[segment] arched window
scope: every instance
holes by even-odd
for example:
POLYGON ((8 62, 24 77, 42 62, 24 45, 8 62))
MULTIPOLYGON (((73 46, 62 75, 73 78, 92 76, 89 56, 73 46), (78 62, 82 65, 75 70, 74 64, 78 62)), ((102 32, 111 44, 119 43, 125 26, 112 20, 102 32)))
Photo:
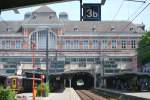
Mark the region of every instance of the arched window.
MULTIPOLYGON (((34 42, 36 43, 36 48, 39 49, 46 49, 46 44, 47 30, 42 30, 34 32, 31 34, 30 41, 30 48, 33 41, 34 42)), ((57 46, 56 47, 57 43, 56 44, 57 40, 56 41, 57 38, 55 33, 53 32, 49 32, 48 35, 48 48, 51 49, 55 49, 57 46)))

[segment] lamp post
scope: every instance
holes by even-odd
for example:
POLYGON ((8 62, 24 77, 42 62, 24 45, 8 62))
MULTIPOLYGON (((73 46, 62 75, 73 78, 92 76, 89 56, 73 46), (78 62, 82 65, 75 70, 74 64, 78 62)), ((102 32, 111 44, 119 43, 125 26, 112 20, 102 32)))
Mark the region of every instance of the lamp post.
POLYGON ((36 46, 34 42, 32 42, 32 64, 33 70, 32 79, 33 77, 32 84, 32 100, 35 100, 35 69, 34 71, 35 65, 35 50, 36 46))

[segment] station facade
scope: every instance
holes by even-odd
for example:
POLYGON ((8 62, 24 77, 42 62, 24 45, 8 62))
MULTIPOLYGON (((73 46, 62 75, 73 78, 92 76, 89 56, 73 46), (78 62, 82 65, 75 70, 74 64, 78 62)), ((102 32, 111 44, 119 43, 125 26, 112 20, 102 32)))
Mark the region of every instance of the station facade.
MULTIPOLYGON (((26 13, 24 16, 24 20, 20 21, 1 21, 0 24, 0 64, 1 72, 5 72, 1 69, 7 69, 5 73, 17 73, 17 70, 33 70, 32 63, 32 43, 34 42, 36 45, 36 51, 45 50, 46 48, 46 37, 48 31, 48 49, 54 51, 49 53, 49 62, 50 72, 78 71, 81 70, 93 71, 93 73, 106 74, 110 74, 117 73, 121 71, 137 71, 138 69, 137 54, 136 50, 138 46, 138 43, 144 32, 144 25, 139 25, 132 23, 128 21, 73 21, 69 20, 67 13, 64 12, 60 13, 58 17, 55 11, 46 6, 43 6, 31 13, 26 13)), ((37 69, 41 69, 46 70, 45 61, 46 57, 45 52, 35 52, 35 65, 37 69)))

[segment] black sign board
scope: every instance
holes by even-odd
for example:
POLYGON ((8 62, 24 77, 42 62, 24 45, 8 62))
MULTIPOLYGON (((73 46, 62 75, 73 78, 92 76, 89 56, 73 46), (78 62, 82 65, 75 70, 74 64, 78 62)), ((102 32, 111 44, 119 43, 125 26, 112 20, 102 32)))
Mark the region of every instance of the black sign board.
POLYGON ((96 3, 92 4, 83 4, 83 21, 101 21, 101 4, 96 4, 98 3, 94 4, 96 3))

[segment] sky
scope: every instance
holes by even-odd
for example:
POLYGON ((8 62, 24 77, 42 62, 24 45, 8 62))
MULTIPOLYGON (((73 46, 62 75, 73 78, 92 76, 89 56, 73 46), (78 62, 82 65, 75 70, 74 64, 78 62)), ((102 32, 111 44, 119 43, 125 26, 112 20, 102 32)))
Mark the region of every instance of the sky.
MULTIPOLYGON (((131 21, 149 2, 150 4, 150 0, 146 0, 148 1, 145 3, 129 1, 121 0, 106 0, 105 5, 102 6, 102 13, 101 11, 102 17, 101 15, 102 21, 111 20, 109 21, 120 20, 127 20, 131 21), (121 9, 118 11, 119 7, 121 9)), ((78 1, 71 1, 73 2, 55 3, 51 4, 47 4, 47 6, 48 6, 55 11, 57 11, 56 12, 58 16, 60 12, 67 12, 70 20, 80 20, 80 2, 78 1)), ((3 11, 0 16, 0 20, 23 20, 24 18, 24 14, 28 12, 32 12, 40 7, 41 6, 35 6, 33 7, 28 7, 19 9, 20 14, 16 14, 11 10, 7 11, 3 11)), ((141 24, 143 23, 146 27, 147 30, 150 30, 150 5, 132 22, 136 24, 141 24)), ((83 0, 83 3, 99 3, 102 1, 100 0, 83 0)))

